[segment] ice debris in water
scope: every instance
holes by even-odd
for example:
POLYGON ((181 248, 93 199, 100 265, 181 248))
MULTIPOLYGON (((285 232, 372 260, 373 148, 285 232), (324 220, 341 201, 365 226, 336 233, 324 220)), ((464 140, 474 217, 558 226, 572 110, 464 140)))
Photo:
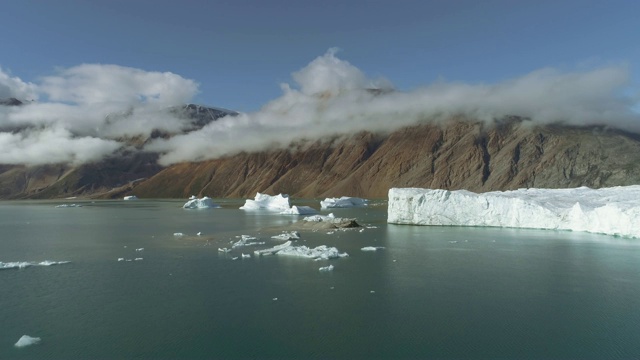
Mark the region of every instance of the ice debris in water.
POLYGON ((74 204, 61 204, 54 207, 58 208, 73 208, 82 207, 82 205, 73 203, 74 204))
POLYGON ((255 255, 269 255, 273 254, 291 256, 308 258, 317 260, 321 260, 344 257, 348 257, 348 253, 340 253, 337 248, 324 245, 319 246, 314 248, 310 248, 306 246, 293 246, 290 240, 284 243, 271 248, 253 251, 255 255))
POLYGON ((321 267, 320 266, 319 271, 322 272, 326 272, 333 271, 334 267, 333 265, 327 265, 329 266, 321 267))
POLYGON ((327 198, 320 202, 322 209, 333 208, 347 208, 352 207, 365 206, 368 204, 368 200, 360 198, 343 196, 339 198, 327 198))
POLYGON ((144 259, 140 257, 137 258, 135 258, 134 261, 141 261, 144 259))
POLYGON ((0 262, 0 270, 7 269, 23 269, 27 267, 34 266, 48 266, 66 264, 71 262, 69 261, 52 261, 46 260, 39 262, 24 262, 26 261, 18 262, 0 262))
POLYGON ((253 242, 250 240, 257 240, 257 238, 252 236, 246 235, 235 236, 241 239, 232 244, 232 248, 235 248, 244 246, 261 245, 265 244, 265 242, 253 242))
POLYGON ((231 251, 231 249, 229 249, 225 247, 226 248, 218 248, 218 252, 225 253, 227 253, 231 251))
POLYGON ((300 235, 299 232, 295 231, 292 231, 288 232, 284 231, 282 234, 276 235, 271 237, 271 238, 281 240, 287 240, 300 239, 300 235))
POLYGON ((175 232, 177 233, 172 234, 177 237, 181 237, 185 235, 184 234, 180 232, 175 232))
POLYGON ((299 206, 293 205, 290 209, 286 209, 280 212, 280 214, 287 215, 307 215, 316 214, 318 211, 308 206, 299 206))
POLYGON ((126 260, 123 258, 118 258, 117 261, 120 262, 126 260))
POLYGON ((144 248, 138 248, 134 250, 137 252, 145 251, 144 250, 144 248))
POLYGON ((202 199, 194 198, 196 199, 191 199, 183 205, 183 208, 188 209, 202 209, 217 208, 220 206, 216 204, 215 204, 211 198, 204 196, 206 197, 200 198, 202 199))
POLYGON ((379 249, 384 249, 385 247, 380 246, 376 247, 372 246, 368 246, 361 248, 361 251, 377 251, 379 249))
POLYGON ((562 189, 524 189, 478 193, 462 190, 455 191, 412 188, 393 188, 389 190, 388 215, 388 223, 401 224, 504 227, 581 231, 640 238, 640 185, 607 188, 593 189, 586 187, 562 189))
POLYGON ((242 253, 241 255, 243 259, 246 258, 250 258, 251 256, 250 254, 246 254, 242 253))
POLYGON ((331 213, 325 216, 323 215, 316 215, 305 217, 304 216, 303 221, 312 222, 331 222, 335 220, 335 214, 331 213))
POLYGON ((124 200, 138 200, 138 197, 134 195, 129 195, 131 196, 126 196, 125 195, 124 200))
POLYGON ((16 347, 20 348, 32 345, 38 344, 41 340, 41 338, 37 337, 32 337, 27 335, 23 335, 14 345, 16 347))
POLYGON ((191 195, 188 200, 194 200, 198 198, 194 195, 191 195))

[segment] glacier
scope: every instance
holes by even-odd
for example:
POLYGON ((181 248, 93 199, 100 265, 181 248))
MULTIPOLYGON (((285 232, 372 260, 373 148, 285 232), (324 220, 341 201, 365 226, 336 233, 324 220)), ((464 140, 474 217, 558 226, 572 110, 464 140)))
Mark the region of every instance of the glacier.
POLYGON ((523 228, 579 231, 627 237, 640 238, 640 185, 633 185, 596 189, 586 187, 562 189, 541 189, 535 188, 477 193, 464 190, 453 191, 438 189, 404 188, 393 188, 389 190, 388 214, 387 223, 394 224, 437 225, 523 228))
POLYGON ((335 208, 345 208, 361 206, 365 206, 368 204, 368 200, 361 198, 343 196, 339 198, 327 198, 319 203, 322 209, 335 208))

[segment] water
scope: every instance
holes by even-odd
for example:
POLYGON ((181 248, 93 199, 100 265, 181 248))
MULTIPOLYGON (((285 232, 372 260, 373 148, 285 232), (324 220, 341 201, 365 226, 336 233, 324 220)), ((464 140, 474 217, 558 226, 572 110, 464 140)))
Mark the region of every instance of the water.
POLYGON ((67 264, 0 270, 0 359, 226 358, 533 358, 627 359, 640 357, 640 241, 583 233, 503 229, 397 226, 385 224, 386 206, 334 211, 335 215, 353 217, 374 227, 332 234, 303 232, 299 245, 329 245, 351 254, 348 258, 323 261, 276 256, 231 260, 259 246, 221 255, 217 250, 241 234, 256 235, 271 246, 279 243, 268 238, 298 217, 249 213, 237 210, 242 201, 220 200, 223 209, 181 210, 182 201, 118 201, 84 202, 82 208, 54 208, 59 202, 0 202, 0 261, 71 261, 67 264), (13 346, 23 334, 43 338, 40 344, 18 349, 13 346), (363 246, 384 246, 376 252, 359 251, 363 246), (335 265, 333 272, 318 272, 319 266, 335 265), (141 257, 143 261, 116 261, 141 257), (172 236, 181 231, 185 237, 172 236))

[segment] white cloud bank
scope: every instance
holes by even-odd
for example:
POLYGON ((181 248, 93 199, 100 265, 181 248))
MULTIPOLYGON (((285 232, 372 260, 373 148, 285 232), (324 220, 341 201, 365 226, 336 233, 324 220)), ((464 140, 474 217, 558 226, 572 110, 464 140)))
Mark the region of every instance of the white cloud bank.
POLYGON ((393 86, 384 79, 370 80, 358 69, 349 63, 336 57, 335 50, 330 50, 299 71, 293 73, 294 87, 284 83, 282 96, 265 105, 260 111, 231 118, 224 118, 209 124, 200 131, 156 141, 148 146, 148 150, 162 153, 161 162, 165 165, 178 162, 209 159, 244 151, 256 151, 276 146, 283 147, 298 139, 317 139, 332 135, 362 131, 388 131, 425 121, 436 121, 449 118, 453 115, 462 115, 487 121, 510 115, 527 117, 539 124, 560 122, 573 125, 604 124, 634 131, 640 130, 639 115, 631 110, 634 102, 619 95, 629 81, 629 72, 625 66, 610 66, 583 72, 563 73, 553 69, 542 69, 512 80, 490 85, 439 82, 410 92, 389 91, 393 86), (380 89, 382 93, 366 90, 380 89))
MULTIPOLYGON (((622 95, 629 83, 629 70, 624 66, 609 66, 581 72, 562 72, 552 69, 542 69, 514 79, 495 84, 472 84, 440 82, 408 92, 394 91, 391 83, 384 79, 370 79, 361 70, 336 56, 336 51, 332 49, 292 74, 293 84, 282 84, 282 96, 266 104, 257 112, 222 118, 210 123, 200 130, 166 139, 157 139, 146 146, 144 150, 160 153, 162 165, 186 161, 199 161, 237 153, 287 147, 293 141, 304 139, 313 140, 335 135, 364 131, 384 132, 426 121, 440 121, 455 115, 464 115, 489 122, 508 115, 520 115, 540 124, 559 122, 572 125, 602 124, 640 132, 639 114, 631 110, 637 103, 622 95)), ((125 144, 114 140, 126 136, 149 135, 154 128, 177 134, 189 126, 186 121, 164 111, 167 107, 187 103, 198 91, 198 83, 171 73, 152 72, 113 65, 86 64, 59 71, 35 84, 25 82, 0 69, 0 97, 16 97, 20 99, 47 99, 19 107, 0 107, 0 155, 0 163, 16 163, 35 164, 64 162, 77 164, 97 160, 112 153, 125 144)))

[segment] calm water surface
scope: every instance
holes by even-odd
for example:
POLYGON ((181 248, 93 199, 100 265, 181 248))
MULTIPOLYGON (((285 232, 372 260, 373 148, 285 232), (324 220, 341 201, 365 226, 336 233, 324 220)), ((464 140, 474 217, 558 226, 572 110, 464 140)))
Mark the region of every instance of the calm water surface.
MULTIPOLYGON (((0 359, 227 358, 525 358, 633 359, 640 355, 640 241, 584 233, 504 229, 398 226, 386 224, 386 206, 333 211, 338 216, 354 217, 368 228, 343 232, 303 232, 299 245, 330 245, 350 254, 348 258, 317 262, 307 259, 276 256, 231 260, 242 253, 252 252, 257 246, 223 254, 217 251, 241 234, 254 235, 271 246, 281 243, 269 238, 299 217, 245 212, 237 209, 243 201, 221 200, 222 209, 182 210, 183 201, 118 201, 82 202, 82 208, 54 208, 62 202, 0 202, 0 262, 71 261, 67 264, 0 270, 0 359), (22 348, 12 346, 23 334, 43 338, 40 344, 22 348), (362 252, 363 246, 384 246, 376 252, 362 252), (318 267, 334 264, 334 272, 321 273, 318 267), (143 257, 141 261, 116 261, 143 257)), ((318 203, 293 202, 318 208, 318 203)))

